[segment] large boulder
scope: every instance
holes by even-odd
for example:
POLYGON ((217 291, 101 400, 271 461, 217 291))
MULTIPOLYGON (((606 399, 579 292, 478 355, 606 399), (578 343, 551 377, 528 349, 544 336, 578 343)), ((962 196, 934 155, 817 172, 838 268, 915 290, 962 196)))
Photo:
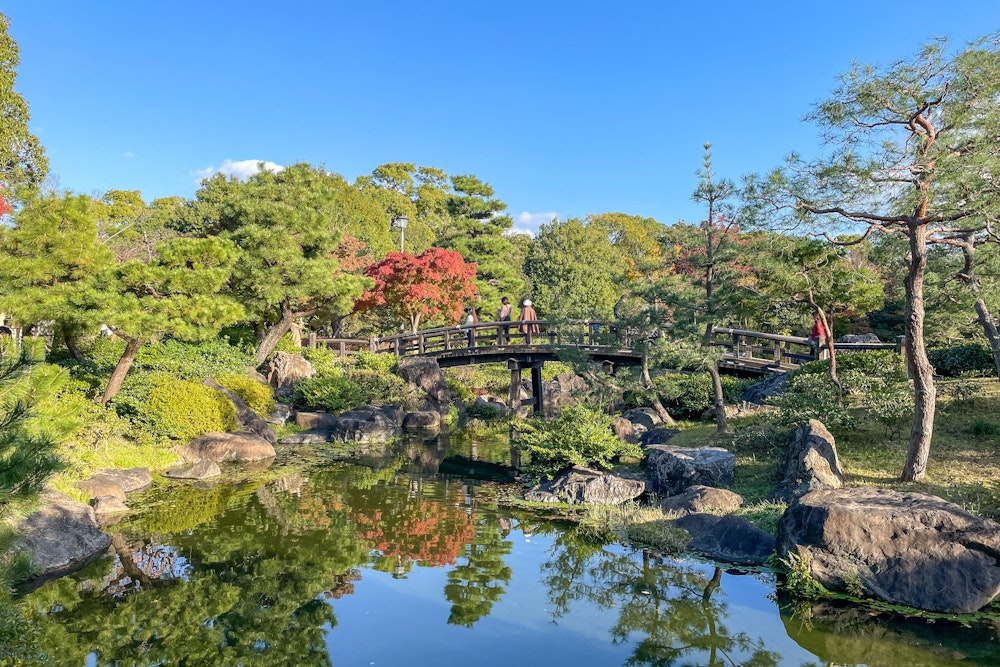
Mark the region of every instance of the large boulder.
POLYGON ((277 444, 277 436, 266 420, 255 413, 239 395, 220 385, 211 378, 206 378, 202 384, 223 393, 232 403, 236 409, 238 423, 241 430, 257 434, 272 444, 277 444))
POLYGON ((699 485, 718 487, 732 484, 735 467, 735 456, 725 449, 716 447, 684 448, 668 445, 652 445, 646 448, 643 464, 654 492, 669 496, 678 494, 692 486, 699 485))
POLYGON ((202 480, 216 477, 221 475, 221 470, 216 462, 202 459, 194 463, 170 469, 164 472, 163 476, 174 479, 179 479, 202 480))
POLYGON ((581 467, 575 466, 559 474, 552 480, 541 484, 527 493, 524 499, 539 502, 553 502, 553 497, 569 504, 584 504, 617 505, 636 498, 645 493, 646 487, 644 481, 626 478, 581 467))
POLYGON ((700 485, 696 485, 677 495, 669 497, 661 502, 660 506, 663 511, 680 516, 713 511, 730 512, 742 506, 745 499, 740 495, 726 489, 722 489, 700 485))
POLYGON ((686 530, 693 538, 686 548, 700 553, 713 559, 743 565, 763 565, 775 551, 775 538, 743 518, 731 515, 720 517, 708 514, 692 514, 674 521, 675 525, 686 530))
POLYGON ((641 434, 640 442, 643 446, 667 444, 673 437, 680 433, 680 429, 660 428, 659 427, 641 434))
POLYGON ((302 379, 309 378, 315 376, 316 372, 312 365, 302 355, 278 351, 268 366, 267 382, 281 395, 287 395, 291 393, 294 383, 302 379))
POLYGON ((741 400, 747 403, 758 404, 765 404, 772 397, 782 393, 789 380, 789 376, 784 373, 777 373, 746 388, 743 393, 741 400))
POLYGON ((792 432, 777 461, 777 477, 780 481, 767 497, 772 501, 790 501, 811 491, 825 489, 834 489, 843 487, 845 478, 840 465, 834 438, 822 423, 814 419, 798 425, 792 432))
POLYGON ((146 488, 153 481, 149 469, 140 467, 127 469, 99 469, 86 479, 77 482, 77 487, 87 495, 88 499, 93 499, 108 496, 116 498, 124 503, 126 494, 146 488))
POLYGON ((611 426, 612 430, 617 438, 622 441, 628 443, 637 443, 638 441, 633 424, 629 421, 621 417, 617 417, 612 421, 611 426))
POLYGON ((829 589, 846 590, 894 603, 945 613, 974 613, 1000 596, 1000 524, 971 514, 957 506, 934 496, 866 487, 814 491, 803 496, 789 506, 778 525, 778 550, 781 557, 795 556, 808 566, 811 576, 829 589))
POLYGON ((633 425, 635 432, 639 435, 651 430, 663 422, 656 411, 648 407, 632 408, 622 414, 622 418, 630 421, 633 425))
POLYGON ((400 424, 402 420, 402 412, 398 407, 392 406, 379 407, 371 406, 365 406, 345 412, 338 416, 336 423, 331 432, 331 442, 384 443, 400 435, 400 424))
POLYGON ((274 457, 275 451, 271 443, 256 434, 247 432, 226 433, 210 432, 192 440, 180 448, 179 453, 185 461, 194 462, 204 459, 215 462, 236 461, 240 462, 261 460, 274 457))
POLYGON ((280 444, 317 444, 330 442, 333 436, 332 430, 326 429, 311 429, 283 436, 280 440, 280 444))
POLYGON ((307 412, 299 411, 295 413, 295 422, 297 426, 304 429, 331 430, 336 426, 337 416, 333 414, 325 412, 307 412))
POLYGON ((269 424, 281 426, 294 416, 294 411, 291 406, 279 402, 267 418, 269 424))
POLYGON ((420 431, 437 430, 440 428, 441 418, 440 414, 435 411, 419 411, 405 414, 402 425, 403 429, 409 431, 420 431))
POLYGON ((84 565, 106 552, 111 543, 111 538, 99 530, 95 513, 91 507, 59 493, 49 491, 42 496, 43 505, 38 511, 29 515, 14 527, 20 535, 13 550, 29 553, 37 578, 49 578, 64 575, 84 565))
POLYGON ((428 407, 440 411, 445 411, 446 406, 450 404, 451 394, 437 361, 433 359, 420 357, 405 357, 399 359, 396 374, 406 381, 412 389, 421 389, 427 396, 428 407))

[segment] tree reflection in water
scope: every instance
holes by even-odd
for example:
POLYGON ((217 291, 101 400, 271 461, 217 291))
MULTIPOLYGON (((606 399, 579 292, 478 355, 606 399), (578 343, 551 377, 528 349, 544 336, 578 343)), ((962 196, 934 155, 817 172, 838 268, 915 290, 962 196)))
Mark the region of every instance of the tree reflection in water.
POLYGON ((776 667, 781 656, 764 648, 762 641, 743 632, 731 633, 724 624, 727 614, 727 604, 721 587, 722 570, 716 566, 711 577, 706 577, 698 567, 676 563, 647 550, 618 552, 608 549, 604 541, 584 532, 571 529, 556 536, 548 560, 542 567, 542 580, 547 587, 554 622, 567 614, 575 601, 585 601, 599 608, 618 608, 618 620, 611 629, 613 643, 635 642, 635 649, 625 664, 664 667, 676 664, 679 660, 696 656, 708 666, 776 667))
POLYGON ((471 628, 481 618, 489 614, 494 604, 502 597, 506 590, 504 585, 509 583, 513 570, 502 560, 512 551, 513 543, 505 538, 510 532, 510 520, 488 512, 476 518, 475 535, 472 541, 464 546, 462 555, 466 561, 448 572, 445 588, 445 597, 452 605, 447 623, 471 628))

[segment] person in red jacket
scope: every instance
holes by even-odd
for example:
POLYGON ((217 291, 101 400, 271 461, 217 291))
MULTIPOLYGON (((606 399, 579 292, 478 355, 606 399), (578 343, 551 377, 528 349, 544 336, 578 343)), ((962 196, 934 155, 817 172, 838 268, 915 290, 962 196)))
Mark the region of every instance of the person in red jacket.
POLYGON ((530 300, 527 299, 523 301, 523 306, 517 319, 523 323, 519 325, 519 331, 524 334, 535 334, 539 332, 539 325, 531 321, 538 319, 535 311, 530 300))

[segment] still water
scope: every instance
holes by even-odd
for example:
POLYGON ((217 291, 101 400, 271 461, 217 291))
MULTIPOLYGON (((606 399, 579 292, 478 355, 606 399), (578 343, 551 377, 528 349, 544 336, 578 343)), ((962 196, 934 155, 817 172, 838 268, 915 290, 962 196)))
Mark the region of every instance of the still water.
POLYGON ((114 528, 113 553, 75 575, 44 586, 27 596, 32 618, 40 627, 42 644, 54 665, 329 665, 341 666, 520 665, 741 665, 759 667, 783 665, 1000 665, 997 627, 883 618, 863 610, 822 605, 797 605, 778 599, 770 573, 738 573, 706 563, 630 548, 544 516, 497 505, 498 486, 481 481, 504 471, 481 461, 509 462, 506 444, 442 438, 364 454, 360 462, 326 461, 297 473, 275 467, 237 484, 173 485, 148 492, 144 510, 114 528))

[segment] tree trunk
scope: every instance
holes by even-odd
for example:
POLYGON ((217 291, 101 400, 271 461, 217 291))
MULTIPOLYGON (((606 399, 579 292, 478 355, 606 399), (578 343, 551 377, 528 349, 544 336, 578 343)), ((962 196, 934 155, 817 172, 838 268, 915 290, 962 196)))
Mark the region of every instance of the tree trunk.
POLYGON ((927 259, 926 224, 912 224, 909 228, 910 257, 907 276, 905 280, 906 298, 905 320, 906 324, 905 354, 913 376, 914 412, 906 459, 901 477, 902 481, 921 481, 925 475, 929 456, 934 423, 936 390, 933 378, 933 370, 926 353, 924 335, 925 308, 924 303, 924 277, 927 259))
POLYGON ((832 326, 832 321, 828 318, 826 314, 812 299, 812 295, 810 293, 810 304, 813 310, 815 317, 819 319, 824 330, 823 340, 821 342, 827 349, 830 361, 829 376, 832 383, 836 386, 838 394, 838 404, 841 404, 843 399, 843 387, 838 377, 835 344, 832 326))
POLYGON ((992 351, 999 378, 1000 376, 1000 331, 997 326, 996 320, 989 311, 988 307, 983 299, 979 298, 974 305, 979 321, 983 329, 992 351))
POLYGON ((115 368, 110 377, 101 401, 102 405, 108 403, 120 390, 124 380, 135 359, 140 348, 144 342, 143 340, 121 336, 127 343, 126 347, 115 368))
POLYGON ((724 394, 717 362, 713 361, 707 365, 709 373, 712 379, 715 402, 715 411, 717 427, 717 433, 725 433, 728 428, 727 420, 725 412, 725 405, 724 394))
POLYGON ((288 332, 293 324, 295 315, 286 307, 282 307, 282 317, 277 323, 265 330, 254 353, 255 365, 260 367, 278 344, 284 334, 288 332))
POLYGON ((648 355, 644 354, 642 358, 642 380, 646 389, 650 391, 650 398, 651 406, 666 426, 675 426, 676 422, 669 414, 658 397, 653 385, 649 372, 648 355))
POLYGON ((87 358, 77 346, 75 342, 74 338, 67 328, 63 328, 62 331, 64 343, 67 349, 76 361, 83 363, 87 363, 87 358))

